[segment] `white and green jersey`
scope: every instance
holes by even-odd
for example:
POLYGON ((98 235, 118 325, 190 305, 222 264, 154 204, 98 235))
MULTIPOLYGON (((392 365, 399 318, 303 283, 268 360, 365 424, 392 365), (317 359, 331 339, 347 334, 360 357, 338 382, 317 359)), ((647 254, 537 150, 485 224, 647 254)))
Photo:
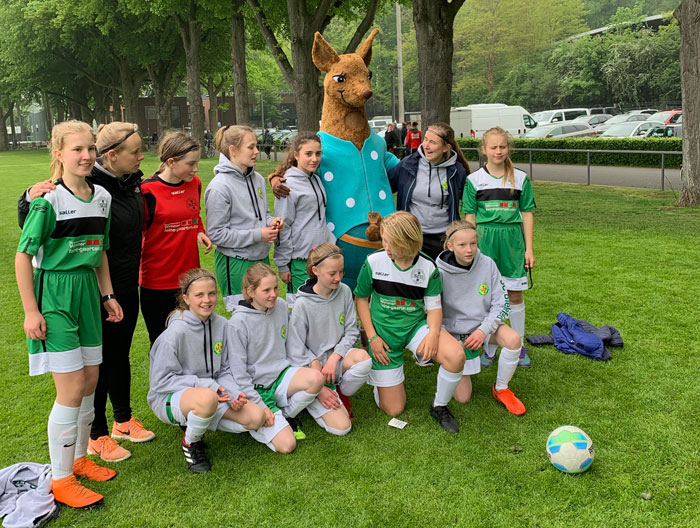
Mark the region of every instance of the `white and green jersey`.
POLYGON ((481 224, 488 223, 511 224, 522 223, 521 212, 527 212, 536 209, 531 183, 526 173, 516 168, 514 172, 515 185, 513 190, 509 183, 504 186, 504 178, 491 175, 484 166, 483 167, 469 175, 463 192, 462 213, 475 214, 477 223, 481 224))
POLYGON ((93 191, 92 197, 86 201, 75 196, 60 179, 55 190, 32 200, 29 213, 25 222, 17 251, 33 255, 33 266, 38 269, 60 271, 74 270, 80 268, 96 268, 100 266, 103 252, 109 248, 108 236, 111 205, 111 195, 102 187, 88 182, 93 191))

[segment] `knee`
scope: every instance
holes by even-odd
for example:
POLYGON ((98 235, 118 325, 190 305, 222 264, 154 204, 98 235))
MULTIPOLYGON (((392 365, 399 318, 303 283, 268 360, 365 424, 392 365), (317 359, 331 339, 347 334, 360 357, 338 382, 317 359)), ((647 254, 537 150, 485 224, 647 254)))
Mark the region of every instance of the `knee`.
POLYGON ((208 417, 214 414, 218 405, 218 397, 216 392, 210 389, 206 389, 198 392, 197 396, 193 402, 193 411, 199 416, 208 417))
POLYGON ((521 339, 517 332, 513 332, 511 336, 509 336, 505 343, 505 347, 513 350, 518 349, 518 351, 521 347, 521 339))
POLYGON ((387 404, 382 402, 381 407, 388 416, 396 417, 402 414, 406 405, 402 403, 395 403, 387 404))
POLYGON ((453 398, 456 402, 461 403, 466 403, 470 400, 471 396, 471 391, 465 391, 464 393, 460 393, 456 390, 453 395, 453 398))
POLYGON ((275 448, 278 453, 285 454, 290 454, 295 450, 296 446, 296 440, 291 431, 289 435, 278 435, 281 437, 275 439, 275 448))
POLYGON ((454 373, 461 372, 463 369, 465 361, 465 355, 463 349, 459 345, 455 346, 451 344, 445 351, 444 360, 442 366, 447 370, 454 373))
POLYGON ((318 371, 314 369, 308 369, 308 387, 307 391, 310 393, 316 393, 320 392, 325 382, 323 375, 318 371))
POLYGON ((242 426, 246 429, 250 431, 254 431, 260 429, 265 423, 265 419, 266 419, 264 411, 261 407, 253 403, 249 402, 246 405, 246 407, 250 406, 247 413, 247 417, 240 422, 242 426))

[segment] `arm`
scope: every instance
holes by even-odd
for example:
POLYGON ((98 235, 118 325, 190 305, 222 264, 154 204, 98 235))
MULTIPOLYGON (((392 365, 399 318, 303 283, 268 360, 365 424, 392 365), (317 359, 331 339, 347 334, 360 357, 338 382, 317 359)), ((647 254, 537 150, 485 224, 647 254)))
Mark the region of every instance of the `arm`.
POLYGON ((317 359, 313 353, 306 347, 306 337, 308 334, 309 323, 307 315, 302 304, 297 302, 294 307, 289 322, 289 330, 287 339, 285 344, 287 359, 292 366, 299 367, 308 367, 312 361, 317 359))
POLYGON ((531 211, 521 213, 523 222, 523 229, 525 241, 525 268, 531 269, 535 263, 535 258, 533 250, 533 243, 534 221, 533 215, 531 211))
POLYGON ((428 333, 418 346, 417 353, 422 356, 423 360, 431 359, 437 354, 438 348, 439 337, 441 329, 442 319, 442 308, 436 308, 427 310, 426 320, 429 329, 428 333))
POLYGON ((224 194, 215 189, 208 188, 205 194, 205 204, 207 215, 207 229, 208 235, 212 242, 218 246, 230 248, 235 248, 246 247, 262 241, 262 230, 258 227, 251 229, 240 229, 232 227, 230 224, 232 209, 230 201, 224 194))
POLYGON ((490 297, 491 303, 489 311, 479 327, 486 335, 494 333, 498 328, 509 317, 510 307, 508 301, 508 293, 497 267, 494 262, 491 271, 490 297))
POLYGON ((42 340, 46 338, 46 323, 38 308, 34 290, 33 278, 32 255, 25 253, 18 252, 16 255, 15 264, 16 277, 25 316, 24 325, 24 331, 28 338, 38 340, 42 340))
POLYGON ((368 298, 356 297, 357 313, 368 338, 371 354, 375 360, 384 365, 389 365, 389 358, 387 354, 390 350, 388 346, 377 333, 372 322, 368 298))
MULTIPOLYGON (((289 265, 291 259, 293 250, 291 240, 291 228, 294 222, 296 214, 295 204, 293 195, 286 198, 275 198, 274 207, 274 214, 282 218, 286 228, 279 232, 279 242, 274 248, 274 261, 281 275, 283 273, 290 272, 289 265)), ((282 282, 290 282, 288 280, 284 281, 282 282)))
POLYGON ((466 214, 465 215, 464 219, 475 224, 476 220, 477 207, 476 196, 476 190, 470 180, 467 177, 462 196, 462 203, 461 212, 466 214))
POLYGON ((334 353, 343 358, 346 356, 347 352, 353 348, 359 336, 359 331, 355 306, 352 299, 352 295, 348 293, 345 304, 345 317, 344 332, 342 337, 334 349, 334 353))
MULTIPOLYGON (((212 242, 207 235, 202 220, 200 213, 197 218, 198 225, 197 228, 197 241, 201 246, 205 247, 205 254, 208 254, 211 250, 213 246, 212 242)), ((198 181, 198 198, 201 203, 201 181, 198 181)))
POLYGON ((200 378, 194 375, 183 373, 182 365, 178 356, 178 345, 179 341, 176 334, 164 333, 155 342, 150 352, 150 389, 159 393, 169 393, 188 388, 209 388, 214 391, 218 390, 220 384, 217 380, 210 378, 200 378))
MULTIPOLYGON (((114 293, 111 281, 107 256, 106 252, 103 252, 100 266, 96 270, 98 283, 101 295, 103 296, 114 293)), ((118 322, 122 320, 123 316, 123 312, 121 307, 115 298, 112 298, 103 303, 104 307, 108 314, 107 321, 112 322, 118 322)))

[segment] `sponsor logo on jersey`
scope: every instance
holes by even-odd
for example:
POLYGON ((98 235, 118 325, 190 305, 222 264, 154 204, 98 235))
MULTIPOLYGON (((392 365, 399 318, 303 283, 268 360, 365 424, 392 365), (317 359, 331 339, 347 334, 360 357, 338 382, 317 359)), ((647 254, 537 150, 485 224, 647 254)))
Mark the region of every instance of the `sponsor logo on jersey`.
POLYGON ((282 325, 280 333, 283 340, 287 339, 286 338, 287 330, 285 325, 282 325))
POLYGON ((47 211, 47 207, 44 205, 35 204, 32 208, 34 211, 41 212, 45 212, 47 211))
POLYGON ((182 194, 186 191, 182 190, 174 190, 176 191, 171 191, 171 195, 177 195, 182 194))
POLYGON ((479 285, 478 290, 479 294, 483 296, 489 293, 489 285, 484 282, 479 285))
POLYGON ((385 272, 379 271, 375 271, 374 274, 375 276, 384 277, 389 277, 390 275, 390 274, 385 272))
POLYGON ((417 268, 412 271, 411 275, 411 279, 415 284, 419 284, 425 281, 425 274, 423 270, 418 268, 417 268))
POLYGON ((77 253, 81 253, 91 251, 101 251, 103 241, 100 239, 86 239, 82 240, 74 240, 69 243, 69 254, 77 253))
POLYGON ((191 198, 187 200, 187 207, 193 210, 194 211, 196 211, 197 203, 195 199, 191 198))
POLYGON ((197 223, 197 219, 189 219, 178 222, 164 224, 164 232, 177 232, 196 228, 197 223))
POLYGON ((221 341, 217 341, 214 345, 214 353, 218 355, 221 355, 223 348, 223 344, 221 341))
POLYGON ((71 215, 76 213, 76 210, 74 209, 72 210, 60 210, 59 213, 60 216, 67 215, 71 215))
POLYGON ((339 324, 342 326, 346 325, 345 324, 345 312, 342 312, 339 317, 339 324))

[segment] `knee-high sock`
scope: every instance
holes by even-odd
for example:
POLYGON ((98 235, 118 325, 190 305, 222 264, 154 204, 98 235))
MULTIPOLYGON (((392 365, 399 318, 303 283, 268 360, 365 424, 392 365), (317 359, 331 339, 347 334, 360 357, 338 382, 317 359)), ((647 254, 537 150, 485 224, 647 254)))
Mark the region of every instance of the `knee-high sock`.
POLYGON ((433 406, 446 406, 449 402, 462 376, 462 372, 455 373, 448 371, 441 366, 440 367, 437 376, 437 387, 435 396, 433 406))
POLYGON ((302 390, 295 393, 288 398, 288 405, 282 409, 284 415, 293 418, 311 403, 314 401, 318 393, 312 394, 302 390))
POLYGON ((376 407, 380 407, 380 401, 378 388, 379 387, 375 386, 373 388, 373 393, 376 405, 378 406, 376 407))
POLYGON ((522 344, 525 334, 525 306, 524 302, 520 304, 511 304, 510 319, 511 327, 520 335, 522 344))
POLYGON ((498 367, 495 388, 497 391, 502 390, 507 388, 510 380, 515 372, 518 365, 520 350, 514 350, 503 347, 498 360, 498 367))
POLYGON ((248 431, 241 424, 235 421, 224 418, 222 418, 219 422, 217 429, 223 431, 231 433, 243 433, 248 431))
POLYGON ((209 417, 203 418, 198 416, 192 411, 190 411, 187 416, 187 427, 185 433, 185 442, 190 445, 199 441, 204 435, 209 425, 213 419, 213 415, 209 417))
POLYGON ((343 394, 347 396, 350 396, 354 394, 365 384, 372 365, 371 359, 367 359, 356 364, 351 367, 343 374, 339 386, 343 394))
POLYGON ((328 432, 328 433, 332 434, 336 436, 341 436, 345 435, 351 431, 352 425, 351 425, 346 429, 340 429, 334 428, 330 426, 324 421, 323 416, 314 419, 318 425, 328 432))
POLYGON ((77 422, 80 410, 80 407, 67 407, 55 402, 49 417, 47 430, 50 456, 52 468, 52 479, 60 479, 69 476, 73 473, 73 466, 78 430, 77 422))
POLYGON ((83 397, 77 421, 77 435, 76 446, 74 456, 77 459, 85 456, 86 454, 90 433, 91 427, 95 417, 94 403, 95 393, 83 397))

